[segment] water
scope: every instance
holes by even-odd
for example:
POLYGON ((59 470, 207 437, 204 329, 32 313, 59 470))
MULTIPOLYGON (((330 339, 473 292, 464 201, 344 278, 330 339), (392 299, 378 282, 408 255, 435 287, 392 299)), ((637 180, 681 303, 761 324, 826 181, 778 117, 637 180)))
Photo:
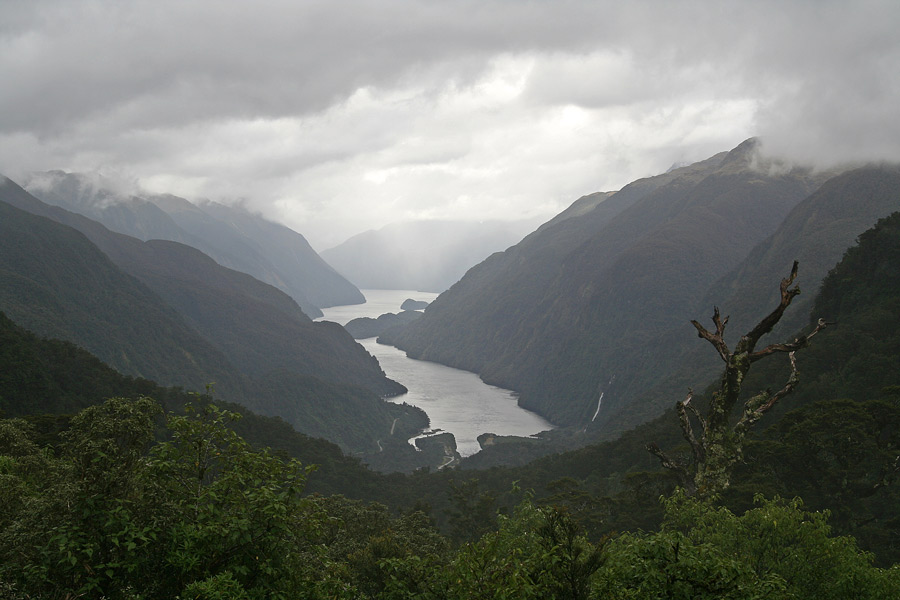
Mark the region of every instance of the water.
MULTIPOLYGON (((387 376, 409 388, 409 393, 390 399, 396 402, 405 402, 423 409, 430 418, 432 428, 450 432, 455 436, 459 455, 469 456, 481 450, 476 437, 484 432, 502 435, 529 436, 552 428, 551 424, 539 416, 518 406, 514 392, 486 384, 475 374, 431 362, 409 359, 402 350, 377 343, 373 338, 358 341, 377 358, 387 376)), ((322 319, 345 324, 351 319, 362 316, 375 317, 388 312, 399 312, 401 303, 408 298, 431 302, 438 294, 403 290, 361 290, 367 299, 367 304, 326 308, 322 319)))

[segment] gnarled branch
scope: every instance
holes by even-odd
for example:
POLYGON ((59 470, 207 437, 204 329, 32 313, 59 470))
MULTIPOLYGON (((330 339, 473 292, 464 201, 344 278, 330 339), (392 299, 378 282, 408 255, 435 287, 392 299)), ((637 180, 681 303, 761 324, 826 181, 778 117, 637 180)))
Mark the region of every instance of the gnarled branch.
POLYGON ((754 362, 764 357, 777 352, 785 352, 792 353, 807 346, 810 339, 829 324, 823 318, 817 320, 817 324, 813 331, 806 335, 798 337, 792 343, 771 344, 759 351, 749 354, 749 361, 754 362))
POLYGON ((716 349, 723 360, 727 363, 730 352, 724 340, 724 333, 729 317, 727 316, 722 320, 719 309, 716 305, 712 319, 716 327, 715 333, 711 333, 696 320, 690 320, 698 332, 698 336, 710 342, 716 349))
POLYGON ((781 299, 779 305, 768 315, 761 320, 749 333, 742 337, 736 352, 745 352, 752 353, 760 338, 764 335, 770 332, 781 318, 794 297, 800 294, 800 290, 797 286, 790 288, 798 273, 798 261, 794 260, 791 271, 787 278, 782 279, 780 286, 780 291, 781 299))
POLYGON ((696 439, 686 409, 690 408, 700 421, 700 423, 704 430, 704 438, 705 436, 705 423, 699 415, 695 408, 689 404, 693 396, 693 391, 689 388, 687 396, 684 400, 676 403, 676 410, 678 414, 683 435, 685 439, 690 445, 695 462, 701 462, 705 456, 705 451, 701 442, 696 439))
POLYGON ((672 471, 677 477, 681 486, 688 490, 694 490, 693 477, 687 466, 681 462, 670 458, 656 443, 650 443, 645 446, 646 449, 660 460, 660 464, 665 468, 672 471))

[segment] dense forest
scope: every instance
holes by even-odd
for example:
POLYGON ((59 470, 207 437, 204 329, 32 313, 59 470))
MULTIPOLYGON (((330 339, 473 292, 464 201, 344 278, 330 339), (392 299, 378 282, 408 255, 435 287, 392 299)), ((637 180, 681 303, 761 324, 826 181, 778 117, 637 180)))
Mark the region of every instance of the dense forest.
MULTIPOLYGON (((216 401, 213 393, 199 394, 123 376, 71 343, 41 338, 0 317, 0 409, 0 593, 7 598, 550 598, 890 598, 900 594, 900 547, 899 491, 900 391, 897 368, 900 344, 900 212, 864 234, 826 278, 811 310, 807 335, 821 318, 831 323, 797 353, 797 386, 750 430, 727 487, 710 496, 690 496, 645 448, 652 441, 670 456, 690 462, 691 447, 680 433, 675 409, 610 441, 536 460, 527 466, 385 475, 373 473, 329 443, 300 435, 284 422, 216 401)), ((790 362, 775 356, 760 361, 742 384, 748 398, 766 388, 778 389, 791 375, 790 362)), ((693 400, 705 408, 716 384, 693 400)))

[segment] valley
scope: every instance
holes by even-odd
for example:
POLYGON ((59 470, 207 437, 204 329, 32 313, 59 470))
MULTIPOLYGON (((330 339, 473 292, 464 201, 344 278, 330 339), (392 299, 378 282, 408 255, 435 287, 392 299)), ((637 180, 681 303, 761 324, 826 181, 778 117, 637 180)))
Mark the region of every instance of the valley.
MULTIPOLYGON (((568 530, 584 553, 615 561, 631 552, 619 546, 641 530, 660 536, 680 518, 754 519, 760 510, 819 527, 819 544, 832 544, 822 517, 776 499, 801 494, 811 510, 832 510, 831 527, 857 541, 874 559, 850 549, 844 557, 884 589, 887 565, 897 563, 896 454, 900 432, 897 371, 897 255, 900 171, 891 165, 818 171, 774 169, 751 139, 733 150, 611 192, 586 196, 517 243, 474 266, 444 293, 364 288, 346 304, 315 306, 322 315, 313 320, 287 291, 220 264, 197 248, 172 239, 138 239, 36 198, 8 178, 0 184, 0 446, 4 477, 14 477, 6 508, 1 539, 24 539, 17 525, 45 510, 27 499, 65 494, 85 514, 113 514, 95 498, 118 498, 153 518, 179 522, 162 497, 206 511, 241 510, 264 532, 277 514, 325 515, 321 528, 301 539, 335 550, 325 564, 341 566, 338 585, 371 586, 372 572, 351 567, 338 539, 375 548, 396 528, 415 527, 402 556, 413 565, 424 557, 457 570, 467 551, 517 527, 551 537, 568 530), (721 303, 735 318, 713 320, 723 341, 772 308, 784 260, 800 256, 798 281, 804 289, 766 340, 804 336, 820 318, 830 323, 791 363, 769 356, 742 383, 754 399, 790 374, 797 389, 759 418, 722 481, 717 512, 683 497, 685 468, 693 438, 679 435, 674 404, 690 386, 695 425, 707 431, 701 414, 714 390, 717 360, 688 324, 721 303), (207 436, 217 449, 196 497, 162 474, 193 469, 186 458, 191 436, 207 436), (124 456, 121 468, 79 479, 67 461, 105 464, 109 456, 124 456), (115 436, 115 449, 97 450, 90 440, 127 426, 143 442, 115 436), (423 311, 392 322, 374 319, 405 306, 423 311), (31 469, 53 469, 64 475, 31 479, 31 469), (378 334, 354 340, 350 332, 377 326, 378 334), (753 508, 760 488, 777 497, 753 508), (145 499, 127 496, 135 485, 152 491, 145 499), (419 545, 427 539, 441 548, 431 555, 419 545), (92 485, 109 486, 98 497, 92 485)), ((594 587, 623 576, 612 566, 590 573, 594 587)), ((147 526, 159 538, 178 540, 182 525, 162 530, 147 526)), ((287 538, 276 537, 262 555, 272 562, 287 538)), ((201 525, 212 538, 221 521, 211 516, 201 525)), ((112 567, 106 587, 131 576, 112 567)), ((448 582, 419 574, 432 587, 448 582)), ((92 531, 104 544, 109 532, 92 531)))
MULTIPOLYGON (((459 455, 465 457, 473 455, 481 449, 478 439, 481 434, 527 437, 552 428, 550 423, 536 415, 519 407, 515 396, 512 392, 484 384, 475 374, 438 364, 407 358, 406 353, 388 345, 378 343, 375 338, 358 340, 368 352, 377 358, 386 375, 407 388, 407 393, 391 397, 392 401, 405 402, 424 410, 430 420, 429 430, 453 433, 459 455)), ((363 304, 325 309, 321 320, 329 320, 343 324, 354 318, 379 316, 388 312, 398 312, 406 298, 431 302, 438 294, 401 290, 363 290, 367 302, 363 304)))
POLYGON ((900 4, 897 0, 750 2, 427 0, 270 2, 33 0, 0 2, 0 600, 900 600, 900 4))

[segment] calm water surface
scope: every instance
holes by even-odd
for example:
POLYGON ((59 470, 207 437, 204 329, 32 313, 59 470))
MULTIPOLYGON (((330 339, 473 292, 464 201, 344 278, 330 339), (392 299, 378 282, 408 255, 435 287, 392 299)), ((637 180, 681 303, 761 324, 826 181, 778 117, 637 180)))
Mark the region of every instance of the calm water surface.
MULTIPOLYGON (((405 402, 423 409, 430 418, 432 428, 450 432, 455 436, 459 453, 463 456, 469 456, 481 450, 476 437, 482 433, 527 436, 552 428, 551 424, 539 416, 519 407, 513 392, 486 384, 475 374, 431 362, 409 359, 402 350, 377 343, 373 338, 358 341, 377 358, 387 376, 409 388, 409 393, 390 399, 396 402, 405 402)), ((431 302, 438 294, 403 290, 362 290, 368 302, 361 305, 342 306, 323 309, 324 316, 321 320, 335 321, 343 325, 353 318, 365 316, 373 318, 388 312, 399 312, 401 303, 408 298, 431 302)))

